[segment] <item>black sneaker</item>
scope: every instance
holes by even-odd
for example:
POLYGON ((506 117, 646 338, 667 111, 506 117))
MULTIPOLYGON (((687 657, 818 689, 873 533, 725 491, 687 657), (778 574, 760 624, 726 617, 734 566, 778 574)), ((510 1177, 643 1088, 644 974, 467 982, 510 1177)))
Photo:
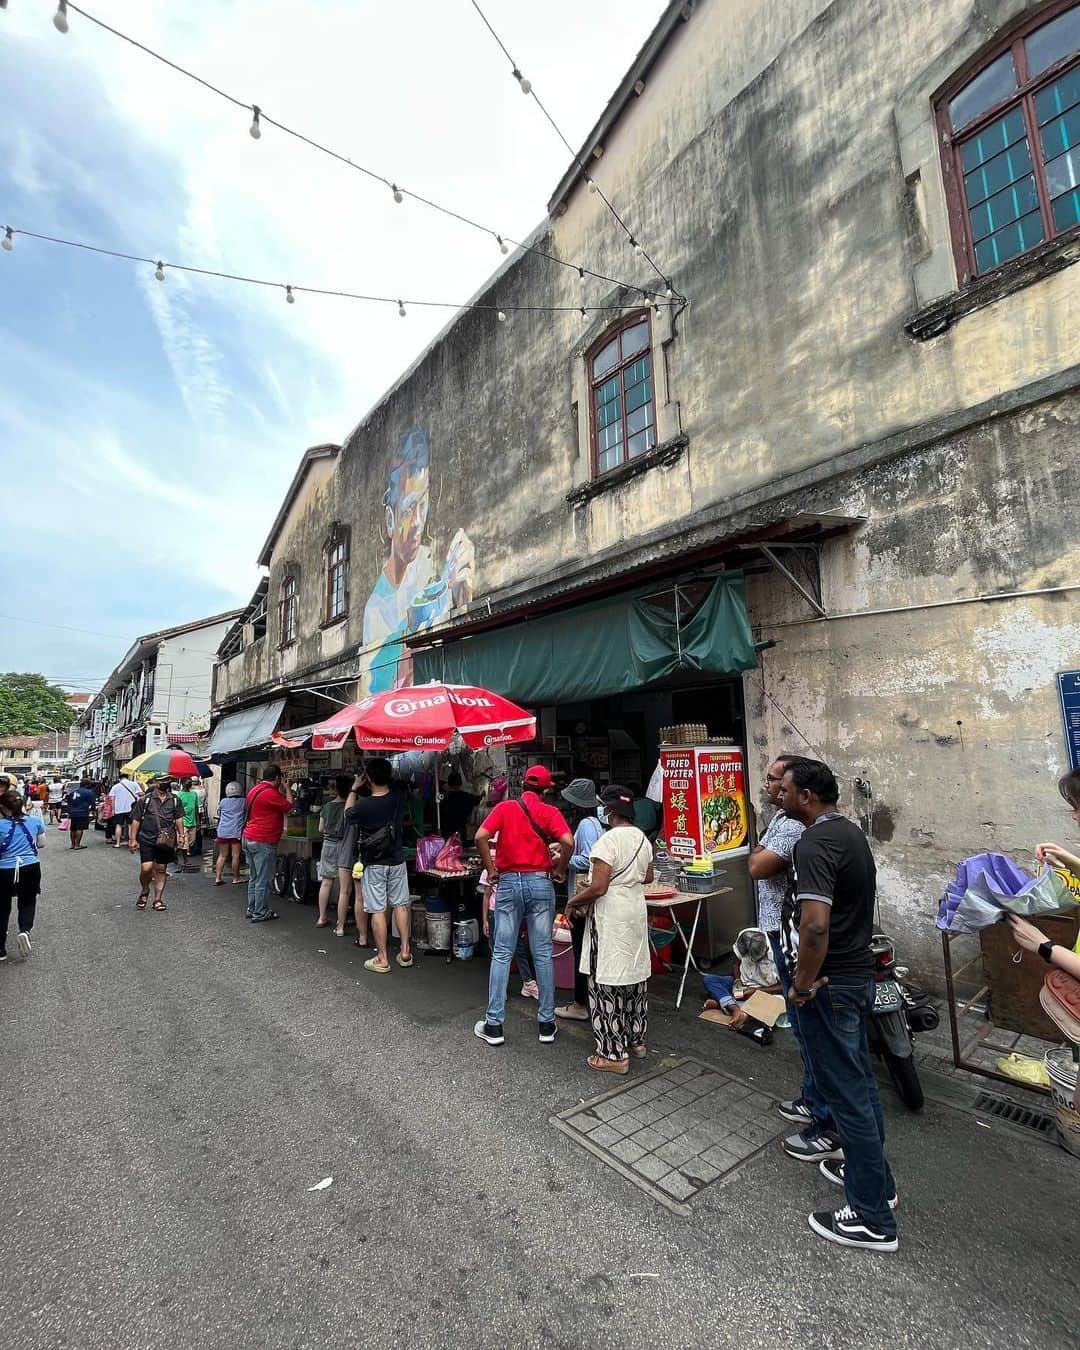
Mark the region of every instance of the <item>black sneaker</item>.
POLYGON ((491 1024, 482 1019, 474 1025, 474 1034, 490 1045, 496 1046, 505 1043, 502 1024, 491 1024))
POLYGON ((811 1124, 813 1120, 813 1115, 803 1099, 784 1100, 778 1103, 777 1108, 778 1112, 783 1118, 803 1126, 811 1124))
POLYGON ((869 1223, 847 1205, 834 1212, 823 1211, 811 1213, 808 1217, 809 1225, 817 1234, 828 1240, 842 1245, 884 1252, 895 1252, 898 1248, 898 1240, 895 1234, 889 1235, 869 1223))
POLYGON ((545 1022, 541 1021, 538 1025, 539 1031, 539 1041, 542 1043, 550 1043, 555 1041, 557 1034, 557 1027, 555 1022, 545 1022))
MULTIPOLYGON (((823 1176, 835 1184, 842 1186, 845 1184, 845 1164, 843 1160, 827 1159, 819 1162, 819 1170, 823 1176)), ((899 1202, 897 1193, 894 1191, 887 1201, 890 1210, 897 1210, 899 1202)))
POLYGON ((819 1162, 825 1159, 843 1159, 843 1152, 838 1135, 833 1131, 821 1129, 814 1124, 799 1133, 785 1138, 782 1142, 782 1149, 791 1157, 800 1161, 819 1162))
POLYGON ((0 962, 5 962, 8 958, 6 950, 0 948, 0 962))

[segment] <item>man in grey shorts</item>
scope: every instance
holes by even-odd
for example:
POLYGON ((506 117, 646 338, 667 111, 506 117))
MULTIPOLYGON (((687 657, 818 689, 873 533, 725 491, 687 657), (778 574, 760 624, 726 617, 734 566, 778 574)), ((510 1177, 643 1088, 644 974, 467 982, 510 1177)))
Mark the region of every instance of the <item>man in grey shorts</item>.
POLYGON ((397 964, 405 968, 412 966, 411 941, 411 918, 407 872, 403 854, 402 833, 406 794, 401 786, 393 783, 390 763, 385 757, 368 760, 365 772, 358 775, 346 803, 345 823, 355 832, 357 852, 364 869, 361 881, 364 911, 370 916, 372 934, 378 954, 363 964, 372 973, 389 973, 391 969, 387 947, 388 929, 386 913, 387 905, 392 908, 400 945, 397 964), (358 795, 366 784, 370 789, 370 797, 358 795))

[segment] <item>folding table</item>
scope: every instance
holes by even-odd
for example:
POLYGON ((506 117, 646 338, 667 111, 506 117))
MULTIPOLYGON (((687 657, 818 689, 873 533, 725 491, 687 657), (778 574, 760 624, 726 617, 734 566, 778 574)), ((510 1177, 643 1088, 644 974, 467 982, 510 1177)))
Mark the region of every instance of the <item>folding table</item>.
POLYGON ((700 969, 693 956, 693 947, 703 906, 706 901, 731 892, 731 887, 725 886, 706 893, 680 892, 670 898, 651 898, 646 895, 646 905, 649 912, 664 910, 670 915, 675 931, 686 947, 686 956, 676 1000, 676 1009, 680 1009, 687 975, 691 966, 700 973, 700 969), (676 911, 689 905, 695 906, 688 936, 680 922, 676 911))

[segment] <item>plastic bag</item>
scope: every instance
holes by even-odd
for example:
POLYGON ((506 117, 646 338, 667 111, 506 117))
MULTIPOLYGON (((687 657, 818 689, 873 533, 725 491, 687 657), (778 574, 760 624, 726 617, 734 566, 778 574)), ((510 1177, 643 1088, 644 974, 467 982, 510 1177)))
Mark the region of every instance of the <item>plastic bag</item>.
POLYGON ((438 854, 434 864, 434 870, 442 872, 462 872, 466 871, 462 861, 463 851, 463 845, 459 834, 454 833, 445 844, 438 854))
POLYGON ((936 926, 940 929, 953 932, 976 932, 1000 920, 1006 911, 1026 916, 1036 916, 1065 911, 1076 907, 1076 902, 1063 878, 1048 869, 1036 878, 1030 877, 1009 858, 1000 854, 979 854, 958 864, 956 879, 948 888, 940 906, 936 926))
POLYGON ((70 830, 70 819, 66 817, 59 821, 57 828, 62 831, 70 830))
POLYGON ((416 860, 418 868, 425 871, 434 869, 436 865, 436 859, 446 843, 445 839, 438 835, 433 834, 420 837, 417 842, 416 849, 416 860))

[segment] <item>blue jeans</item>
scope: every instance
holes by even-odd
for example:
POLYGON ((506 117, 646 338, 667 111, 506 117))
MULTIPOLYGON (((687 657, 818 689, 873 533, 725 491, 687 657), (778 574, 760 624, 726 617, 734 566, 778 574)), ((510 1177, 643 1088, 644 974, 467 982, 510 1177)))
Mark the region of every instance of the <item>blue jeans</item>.
POLYGON ((527 922, 531 955, 539 991, 538 1021, 554 1022, 555 989, 552 959, 552 930, 555 908, 554 888, 550 877, 542 873, 509 873, 499 876, 495 902, 493 953, 489 977, 489 989, 486 1019, 489 1024, 502 1025, 505 1015, 506 994, 511 962, 517 946, 520 927, 523 919, 527 922))
MULTIPOLYGON (((787 1012, 804 1067, 804 1073, 801 1100, 811 1111, 815 1121, 821 1128, 834 1130, 835 1126, 828 1105, 816 1088, 810 1060, 804 1045, 798 1019, 801 1010, 788 1001, 787 1012)), ((785 999, 791 986, 791 980, 779 935, 770 933, 769 939, 785 999)))
POLYGON ((708 974, 702 974, 702 982, 709 997, 716 1000, 723 1009, 734 1005, 736 1001, 733 994, 734 982, 734 976, 720 976, 708 974))
POLYGON ((874 982, 872 978, 832 976, 812 1000, 798 1010, 803 1042, 811 1064, 816 1085, 829 1105, 844 1152, 847 1202, 860 1216, 891 1236, 896 1232, 895 1220, 886 1200, 896 1189, 884 1152, 884 1124, 868 1046, 866 1025, 873 1006, 874 982))
POLYGON ((277 845, 244 839, 243 845, 249 871, 247 894, 247 918, 259 920, 264 919, 269 910, 269 899, 277 853, 277 845))

